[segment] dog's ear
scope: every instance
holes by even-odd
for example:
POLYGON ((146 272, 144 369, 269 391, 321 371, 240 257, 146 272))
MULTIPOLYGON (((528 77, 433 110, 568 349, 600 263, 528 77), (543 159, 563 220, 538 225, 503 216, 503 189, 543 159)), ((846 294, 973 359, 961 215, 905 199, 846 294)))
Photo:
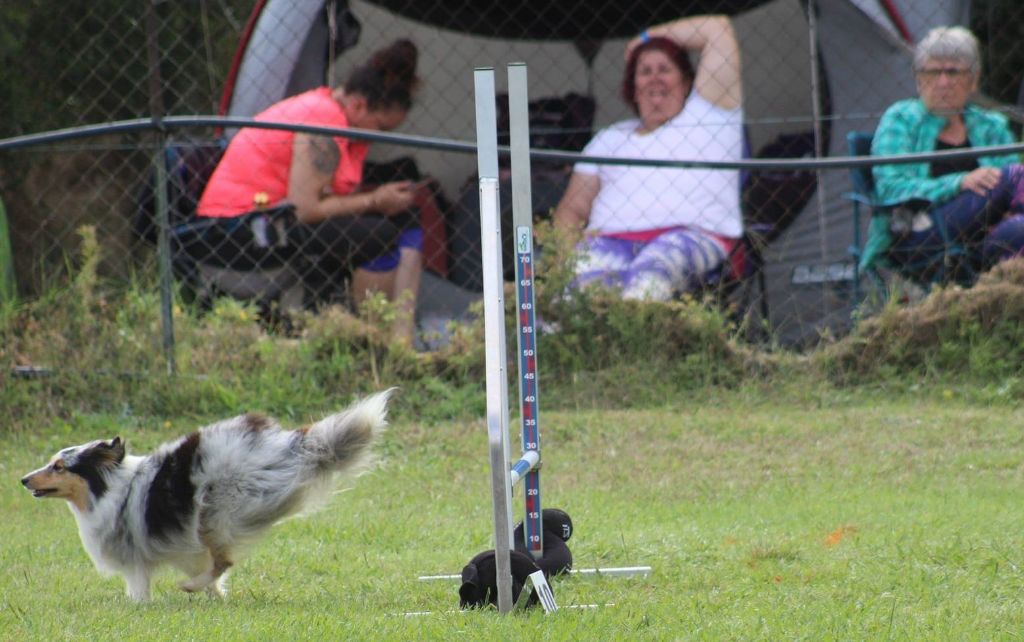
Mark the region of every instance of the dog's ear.
POLYGON ((125 442, 118 436, 116 436, 104 445, 110 450, 110 456, 119 463, 123 460, 125 454, 125 442))

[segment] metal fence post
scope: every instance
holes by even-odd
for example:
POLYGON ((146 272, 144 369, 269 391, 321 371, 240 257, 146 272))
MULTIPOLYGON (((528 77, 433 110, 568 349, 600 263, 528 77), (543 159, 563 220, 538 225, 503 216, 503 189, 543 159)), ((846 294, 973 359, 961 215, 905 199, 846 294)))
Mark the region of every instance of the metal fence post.
POLYGON ((165 112, 164 108, 160 70, 159 27, 154 0, 150 0, 146 5, 146 44, 149 86, 149 105, 155 128, 156 149, 153 156, 155 200, 158 231, 158 263, 161 298, 162 341, 168 375, 176 373, 175 346, 173 323, 173 278, 171 267, 169 240, 168 179, 166 162, 167 136, 161 122, 165 112))

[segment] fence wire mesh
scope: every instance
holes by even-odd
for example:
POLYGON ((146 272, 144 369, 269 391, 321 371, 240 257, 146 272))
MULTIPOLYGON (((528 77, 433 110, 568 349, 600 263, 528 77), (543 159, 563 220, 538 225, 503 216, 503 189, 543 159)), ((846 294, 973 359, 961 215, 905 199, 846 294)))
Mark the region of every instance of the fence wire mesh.
MULTIPOLYGON (((342 85, 376 50, 400 37, 418 46, 420 87, 398 132, 468 142, 474 138, 472 69, 481 65, 497 67, 499 86, 507 62, 526 62, 530 81, 532 147, 579 151, 600 130, 636 115, 621 95, 626 42, 651 25, 689 15, 719 13, 731 16, 741 60, 743 142, 706 158, 846 156, 849 132, 872 132, 884 110, 896 100, 917 95, 911 48, 932 26, 968 25, 981 40, 980 103, 1007 116, 1016 133, 1022 96, 1024 7, 1011 0, 974 1, 770 0, 499 2, 383 0, 189 0, 177 2, 96 1, 60 3, 15 3, 0 10, 2 138, 127 119, 203 114, 251 117, 283 99, 323 85, 342 85)), ((468 154, 395 143, 371 144, 363 186, 398 180, 426 181, 406 213, 333 230, 344 252, 316 233, 292 238, 296 213, 252 194, 258 214, 237 219, 235 228, 194 224, 195 206, 206 177, 238 130, 196 127, 98 135, 0 150, 0 190, 6 209, 18 292, 31 299, 66 278, 82 225, 94 225, 104 250, 101 274, 111 279, 157 284, 158 162, 166 170, 171 259, 176 280, 201 296, 226 294, 308 307, 335 300, 350 302, 353 269, 389 254, 410 229, 421 229, 423 278, 417 303, 419 325, 458 315, 482 290, 475 158, 468 154)), ((737 209, 750 241, 745 269, 737 273, 746 301, 780 341, 797 345, 848 328, 859 285, 850 246, 862 243, 866 216, 858 229, 853 220, 849 169, 813 170, 810 163, 799 172, 735 171, 735 191, 711 193, 704 209, 737 209)), ((568 163, 539 159, 532 166, 535 219, 548 220, 565 194, 573 167, 568 163)), ((680 131, 682 140, 698 140, 696 130, 717 126, 718 111, 680 131)), ((624 213, 641 195, 621 192, 614 201, 624 213)), ((617 231, 634 232, 658 224, 624 220, 617 231)), ((501 201, 510 222, 511 197, 503 181, 501 201)), ((717 185, 723 171, 709 171, 699 181, 717 185)), ((711 220, 703 227, 734 235, 711 220)), ((714 93, 715 77, 701 81, 714 93)), ((706 144, 722 146, 716 134, 706 144)))

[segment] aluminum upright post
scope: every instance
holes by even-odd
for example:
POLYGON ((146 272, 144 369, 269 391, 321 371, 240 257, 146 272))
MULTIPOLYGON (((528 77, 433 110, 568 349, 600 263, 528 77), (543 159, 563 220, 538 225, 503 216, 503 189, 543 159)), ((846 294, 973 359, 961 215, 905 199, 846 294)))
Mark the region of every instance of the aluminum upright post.
POLYGON ((507 357, 505 339, 502 256, 497 151, 497 135, 494 68, 486 67, 474 70, 480 209, 484 295, 487 422, 491 468, 497 580, 498 611, 506 614, 513 609, 510 552, 512 548, 512 523, 508 423, 508 391, 506 367, 507 357))

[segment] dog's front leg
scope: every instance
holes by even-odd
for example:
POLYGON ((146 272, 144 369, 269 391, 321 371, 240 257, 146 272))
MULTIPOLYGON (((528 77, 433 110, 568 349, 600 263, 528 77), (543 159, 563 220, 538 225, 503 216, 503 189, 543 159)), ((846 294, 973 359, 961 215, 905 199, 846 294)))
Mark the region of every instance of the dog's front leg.
POLYGON ((150 578, 149 569, 142 567, 137 567, 124 572, 127 588, 127 593, 130 599, 136 602, 145 602, 150 600, 150 578))

